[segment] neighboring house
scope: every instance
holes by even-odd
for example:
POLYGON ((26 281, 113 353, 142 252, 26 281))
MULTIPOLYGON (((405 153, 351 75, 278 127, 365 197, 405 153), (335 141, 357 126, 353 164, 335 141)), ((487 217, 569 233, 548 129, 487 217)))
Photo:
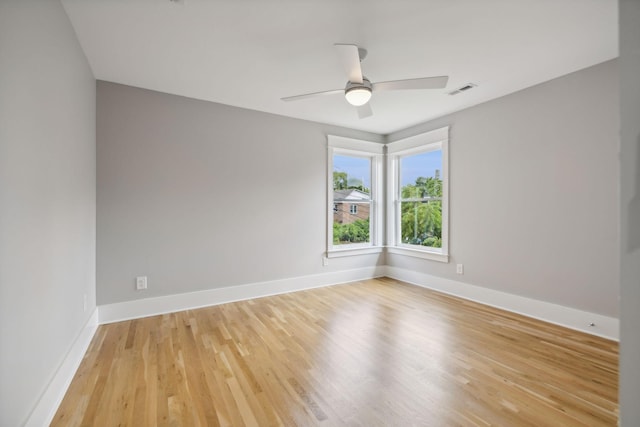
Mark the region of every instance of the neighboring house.
POLYGON ((333 197, 333 217, 334 223, 347 224, 351 223, 359 219, 365 220, 369 218, 370 208, 370 198, 369 194, 363 192, 355 189, 347 189, 345 190, 334 190, 333 197))

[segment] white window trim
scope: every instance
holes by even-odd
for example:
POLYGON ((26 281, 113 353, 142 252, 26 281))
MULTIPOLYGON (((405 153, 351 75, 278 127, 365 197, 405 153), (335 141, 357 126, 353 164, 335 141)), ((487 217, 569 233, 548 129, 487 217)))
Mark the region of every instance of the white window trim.
POLYGON ((449 223, 449 157, 448 152, 449 126, 432 131, 400 140, 387 144, 387 244, 386 248, 388 253, 410 256, 447 263, 449 260, 448 239, 449 223), (403 244, 400 239, 399 218, 400 207, 399 194, 400 189, 399 164, 400 157, 428 151, 442 149, 442 160, 443 164, 441 174, 443 182, 442 211, 442 245, 440 249, 403 244))
POLYGON ((331 258, 379 253, 383 251, 382 239, 383 235, 383 205, 382 201, 383 189, 383 162, 384 144, 332 135, 328 135, 327 202, 327 247, 326 258, 331 258), (370 242, 333 246, 333 158, 334 154, 339 154, 371 158, 371 187, 370 218, 370 242))

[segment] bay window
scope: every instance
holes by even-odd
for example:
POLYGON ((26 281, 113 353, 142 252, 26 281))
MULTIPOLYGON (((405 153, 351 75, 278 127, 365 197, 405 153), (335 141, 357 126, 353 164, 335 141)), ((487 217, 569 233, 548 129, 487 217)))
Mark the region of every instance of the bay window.
POLYGON ((327 207, 327 258, 381 252, 383 247, 382 234, 384 221, 386 225, 386 247, 388 252, 444 262, 448 262, 448 150, 449 128, 447 127, 384 144, 334 136, 328 136, 327 207), (383 195, 383 177, 386 181, 386 194, 383 195), (386 170, 383 160, 386 151, 386 170))

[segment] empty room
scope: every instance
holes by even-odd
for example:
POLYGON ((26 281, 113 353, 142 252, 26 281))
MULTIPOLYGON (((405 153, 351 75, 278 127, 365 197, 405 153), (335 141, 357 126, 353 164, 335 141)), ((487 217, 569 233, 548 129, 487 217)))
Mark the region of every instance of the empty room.
POLYGON ((637 426, 640 421, 640 333, 640 172, 640 0, 353 1, 89 0, 0 1, 0 426, 637 426))

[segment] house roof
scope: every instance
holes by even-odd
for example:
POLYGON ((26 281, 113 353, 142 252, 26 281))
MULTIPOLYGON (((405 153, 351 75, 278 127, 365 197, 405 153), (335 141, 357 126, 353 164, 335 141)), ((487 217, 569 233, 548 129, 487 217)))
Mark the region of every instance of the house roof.
POLYGON ((334 190, 333 194, 333 198, 334 202, 351 201, 361 201, 370 200, 370 195, 355 189, 348 189, 344 190, 334 190))

